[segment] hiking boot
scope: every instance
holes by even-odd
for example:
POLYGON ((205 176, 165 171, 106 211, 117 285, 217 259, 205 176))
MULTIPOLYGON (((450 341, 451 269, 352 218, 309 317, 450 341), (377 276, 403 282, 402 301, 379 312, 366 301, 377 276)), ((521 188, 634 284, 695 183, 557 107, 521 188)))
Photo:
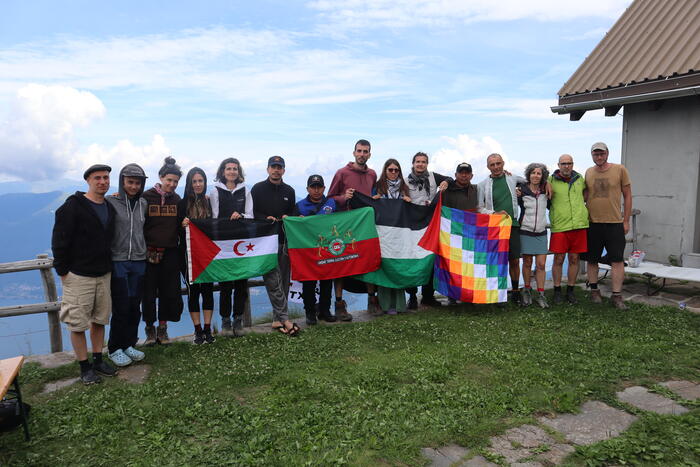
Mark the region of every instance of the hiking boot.
POLYGON ((234 335, 231 319, 229 318, 222 318, 222 322, 221 335, 229 337, 234 335))
POLYGON ((97 384, 103 382, 99 375, 96 374, 94 370, 91 367, 90 369, 85 371, 86 372, 81 372, 80 378, 81 382, 85 385, 97 384))
POLYGON ((435 296, 431 296, 429 297, 423 297, 421 300, 421 304, 425 306, 435 307, 439 307, 443 304, 434 297, 435 296))
POLYGON ((601 304, 602 302, 602 297, 601 293, 599 289, 591 289, 590 294, 590 302, 596 304, 601 304))
POLYGON ((416 310, 418 307, 418 303, 416 295, 410 295, 406 308, 409 310, 416 310))
POLYGON ((306 324, 310 326, 312 326, 318 324, 318 323, 315 310, 310 311, 308 309, 306 312, 306 324))
POLYGON ((141 361, 145 358, 145 353, 138 350, 133 347, 130 346, 124 350, 124 352, 134 362, 141 361))
POLYGON ((193 336, 193 340, 192 341, 193 345, 201 345, 205 343, 204 335, 203 331, 198 331, 196 330, 193 336))
POLYGON ((611 297, 611 302, 613 307, 619 310, 627 310, 628 308, 626 304, 625 305, 624 300, 621 294, 613 294, 611 297))
POLYGON ((162 324, 157 327, 157 331, 156 340, 159 344, 164 345, 170 344, 170 340, 167 331, 167 324, 162 324))
MULTIPOLYGON (((553 304, 556 305, 562 304, 564 300, 562 295, 561 290, 554 289, 552 300, 553 304)), ((567 299, 568 297, 568 291, 567 293, 567 299)))
POLYGON ((329 310, 324 310, 326 311, 319 311, 318 316, 318 320, 319 320, 331 323, 337 321, 337 318, 331 314, 329 310))
POLYGON ((353 319, 351 314, 347 312, 346 306, 346 302, 343 300, 335 300, 335 315, 337 320, 349 322, 353 319))
POLYGON ((575 296, 573 287, 569 287, 567 290, 566 295, 567 302, 572 305, 574 305, 578 303, 578 301, 575 296))
POLYGON ((526 307, 532 304, 532 302, 531 289, 527 288, 525 288, 522 293, 521 301, 522 305, 522 306, 526 307))
POLYGON ((98 363, 93 363, 93 367, 94 371, 100 375, 105 376, 111 377, 117 375, 117 370, 113 367, 107 363, 102 361, 98 363))
POLYGON ((549 304, 547 302, 544 292, 538 292, 535 296, 534 300, 540 307, 544 309, 549 308, 549 304))
POLYGON ((144 342, 144 345, 148 346, 152 346, 156 344, 157 339, 156 338, 156 330, 155 326, 148 326, 148 324, 145 328, 146 338, 144 342))
POLYGON ((117 349, 115 352, 107 354, 111 361, 118 367, 124 367, 129 365, 132 363, 132 359, 121 349, 117 349))
POLYGON ((211 329, 204 329, 203 332, 204 343, 209 344, 213 344, 216 340, 212 334, 211 329))

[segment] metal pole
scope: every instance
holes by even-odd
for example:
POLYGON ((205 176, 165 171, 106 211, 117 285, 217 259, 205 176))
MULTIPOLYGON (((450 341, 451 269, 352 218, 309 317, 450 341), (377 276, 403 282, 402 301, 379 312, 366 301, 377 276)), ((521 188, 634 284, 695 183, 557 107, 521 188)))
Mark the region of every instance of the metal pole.
MULTIPOLYGON (((50 345, 52 353, 60 352, 63 350, 62 343, 62 337, 58 311, 49 311, 47 313, 49 329, 50 345)), ((50 268, 42 268, 40 271, 46 302, 55 302, 58 300, 56 284, 52 269, 50 268)), ((39 259, 48 259, 48 254, 41 254, 36 256, 39 259)))

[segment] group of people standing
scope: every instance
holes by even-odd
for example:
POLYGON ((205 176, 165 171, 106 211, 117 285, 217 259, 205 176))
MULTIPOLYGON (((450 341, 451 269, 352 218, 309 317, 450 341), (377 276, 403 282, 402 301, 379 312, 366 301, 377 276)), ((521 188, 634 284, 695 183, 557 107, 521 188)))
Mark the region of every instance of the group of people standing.
MULTIPOLYGON (((505 170, 502 156, 492 153, 486 160, 491 175, 477 185, 471 185, 472 167, 467 163, 458 164, 453 178, 428 171, 429 156, 421 151, 413 156, 411 171, 405 179, 399 161, 388 158, 379 176, 366 165, 372 154, 369 140, 358 140, 353 149, 353 160, 335 173, 326 196, 323 176, 312 174, 307 181, 307 196, 297 203, 294 189, 283 181, 286 160, 278 155, 268 158, 267 178, 248 189, 240 160, 228 157, 219 164, 211 190, 205 172, 196 166, 187 172, 183 198, 175 192, 183 173, 172 157, 167 157, 158 173, 159 182, 145 191, 147 176, 139 164, 128 164, 120 170, 118 193, 109 196, 111 167, 99 163, 84 172, 88 192, 76 192, 57 210, 52 241, 55 268, 64 286, 60 318, 68 326, 84 384, 98 383, 101 376, 113 376, 117 370, 101 358, 105 324, 111 324, 108 342, 109 359, 119 368, 143 359, 144 353, 136 348, 139 322, 144 319, 147 345, 170 343, 166 323, 179 320, 183 310, 181 275, 188 285, 188 308, 194 328, 193 344, 215 342, 211 327, 214 305, 213 284, 188 284, 184 232, 191 219, 265 220, 280 223, 285 216, 324 215, 347 209, 355 191, 376 198, 400 199, 414 204, 429 205, 441 191, 443 205, 457 209, 509 215, 512 219, 509 259, 513 301, 526 306, 534 301, 547 308, 544 286, 546 254, 554 253, 554 303, 576 302, 573 290, 578 272, 579 256, 587 251, 592 302, 603 301, 597 288, 598 262, 604 247, 612 267, 613 305, 624 308, 620 293, 624 272, 622 260, 631 209, 630 179, 623 165, 607 163, 608 149, 602 142, 592 146, 593 165, 583 177, 573 169, 573 158, 562 154, 558 169, 550 176, 546 166, 535 162, 525 169, 525 178, 515 177, 505 170), (568 255, 568 286, 564 296, 561 291, 562 264, 568 255), (92 362, 88 359, 86 330, 90 330, 92 362), (551 224, 551 242, 547 245, 547 209, 551 224), (524 288, 519 287, 521 256, 523 260, 524 288), (537 293, 530 289, 533 261, 537 293), (621 211, 620 196, 624 197, 624 215, 621 211)), ((303 282, 301 287, 307 323, 353 320, 343 297, 345 279, 303 282), (331 311, 332 290, 335 294, 334 315, 331 311)), ((300 327, 289 319, 287 299, 290 285, 290 265, 283 228, 279 229, 278 266, 262 277, 273 310, 272 328, 290 337, 299 333, 300 327)), ((243 336, 243 315, 248 292, 246 279, 220 283, 221 335, 243 336)), ((417 287, 403 291, 366 284, 369 312, 394 314, 418 308, 417 287)), ((430 282, 422 286, 422 305, 440 306, 430 282)))

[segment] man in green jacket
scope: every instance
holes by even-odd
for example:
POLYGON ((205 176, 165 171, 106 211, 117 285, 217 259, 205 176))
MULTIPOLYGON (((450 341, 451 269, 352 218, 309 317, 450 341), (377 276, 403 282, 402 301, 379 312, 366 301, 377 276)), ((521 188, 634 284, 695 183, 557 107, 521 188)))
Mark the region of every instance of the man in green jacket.
POLYGON ((568 253, 568 264, 566 298, 571 305, 577 302, 574 293, 574 288, 579 269, 579 254, 587 252, 587 229, 589 225, 588 214, 584 198, 584 192, 586 188, 584 177, 580 174, 573 170, 573 159, 571 155, 565 154, 559 157, 558 168, 549 178, 552 189, 552 195, 550 211, 551 234, 549 250, 554 254, 554 261, 552 269, 552 276, 554 287, 553 303, 558 304, 563 302, 561 283, 564 260, 568 253))

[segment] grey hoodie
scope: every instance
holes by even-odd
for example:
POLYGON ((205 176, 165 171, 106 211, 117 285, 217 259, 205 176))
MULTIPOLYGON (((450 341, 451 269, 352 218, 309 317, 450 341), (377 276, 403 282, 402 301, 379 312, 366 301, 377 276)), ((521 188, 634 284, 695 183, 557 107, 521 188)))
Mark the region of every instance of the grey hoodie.
POLYGON ((147 201, 141 196, 144 190, 146 176, 144 171, 139 165, 132 163, 123 167, 119 175, 119 193, 113 196, 107 196, 106 200, 115 208, 116 213, 114 234, 111 248, 113 261, 141 261, 146 259, 147 248, 143 232, 147 207, 147 201), (124 176, 135 177, 142 177, 143 181, 141 189, 137 196, 133 209, 124 190, 124 176))

